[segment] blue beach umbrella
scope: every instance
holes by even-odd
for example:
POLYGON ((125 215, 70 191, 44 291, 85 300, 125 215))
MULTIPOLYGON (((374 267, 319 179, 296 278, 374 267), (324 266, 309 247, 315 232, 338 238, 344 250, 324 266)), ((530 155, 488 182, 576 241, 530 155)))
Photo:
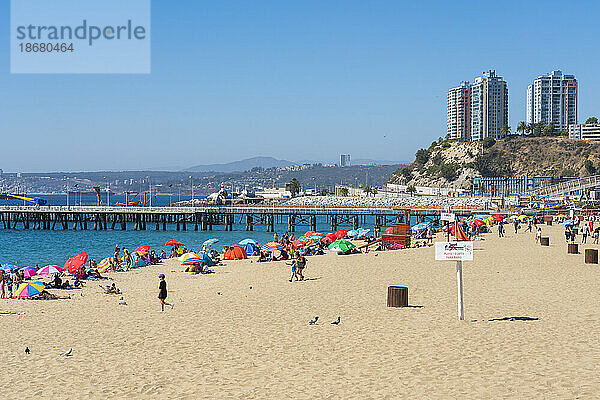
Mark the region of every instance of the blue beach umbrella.
POLYGON ((0 266, 0 269, 7 271, 15 269, 18 269, 19 267, 15 265, 11 264, 5 264, 4 266, 3 264, 1 268, 0 266))
POLYGON ((411 231, 416 232, 426 230, 431 226, 431 222, 424 222, 420 223, 411 227, 411 231))
POLYGON ((574 223, 575 223, 573 219, 569 219, 567 220, 566 220, 561 224, 565 225, 563 226, 574 225, 574 223))
POLYGON ((358 231, 358 235, 357 233, 356 238, 360 238, 366 236, 372 230, 368 229, 359 229, 358 231))
POLYGON ((360 230, 351 230, 347 232, 346 236, 350 237, 354 237, 358 235, 359 231, 360 230))

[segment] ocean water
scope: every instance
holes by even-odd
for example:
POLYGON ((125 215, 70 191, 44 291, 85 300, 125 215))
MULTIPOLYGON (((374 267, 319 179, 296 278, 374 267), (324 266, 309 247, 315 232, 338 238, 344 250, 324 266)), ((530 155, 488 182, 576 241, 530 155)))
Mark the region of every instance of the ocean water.
MULTIPOLYGON (((41 266, 52 264, 62 266, 68 258, 83 251, 87 251, 90 258, 100 261, 102 258, 112 256, 115 245, 132 250, 142 245, 149 245, 158 252, 162 249, 171 250, 161 244, 171 239, 175 239, 184 243, 188 249, 200 250, 204 241, 215 237, 220 240, 212 248, 220 251, 220 245, 234 244, 246 238, 251 238, 261 244, 273 240, 273 233, 266 232, 266 227, 258 226, 251 232, 246 232, 244 224, 236 224, 232 232, 225 231, 225 226, 214 226, 212 231, 194 231, 194 226, 190 224, 187 231, 177 231, 174 224, 167 225, 167 231, 155 230, 155 224, 147 223, 147 231, 134 231, 132 224, 128 224, 128 230, 87 231, 57 230, 52 231, 34 230, 5 230, 0 228, 0 264, 14 264, 20 266, 41 266)), ((50 205, 66 205, 66 195, 37 196, 46 198, 50 205)), ((317 230, 323 233, 329 232, 330 228, 325 217, 318 217, 317 222, 317 230)), ((153 200, 153 206, 168 206, 171 200, 169 195, 162 195, 153 200)), ((277 224, 274 229, 280 236, 287 231, 287 224, 277 224)), ((373 229, 375 222, 374 218, 367 218, 362 228, 373 229)), ((96 199, 86 199, 82 196, 82 205, 96 205, 96 199)), ((124 196, 111 196, 111 203, 125 201, 124 196)), ((296 237, 302 235, 309 227, 297 227, 296 237)), ((72 193, 70 201, 71 205, 79 203, 79 197, 72 193)), ((2 204, 17 205, 18 201, 11 200, 2 204)), ((347 230, 352 227, 342 226, 347 230)), ((189 200, 189 197, 181 200, 189 200)))

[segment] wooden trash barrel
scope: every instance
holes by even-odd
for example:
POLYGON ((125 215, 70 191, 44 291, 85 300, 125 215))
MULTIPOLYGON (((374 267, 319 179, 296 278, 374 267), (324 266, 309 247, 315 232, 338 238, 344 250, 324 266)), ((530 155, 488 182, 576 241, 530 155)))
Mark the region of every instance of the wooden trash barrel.
POLYGON ((598 249, 585 249, 585 263, 588 264, 598 264, 598 249))
POLYGON ((578 244, 576 243, 569 243, 568 246, 568 254, 578 254, 578 244))
POLYGON ((549 242, 549 237, 541 237, 540 240, 540 244, 543 246, 549 246, 550 240, 549 242))
POLYGON ((548 226, 552 226, 552 220, 550 219, 546 221, 546 223, 548 226))
POLYGON ((408 288, 404 286, 389 286, 388 288, 387 307, 408 307, 408 288))

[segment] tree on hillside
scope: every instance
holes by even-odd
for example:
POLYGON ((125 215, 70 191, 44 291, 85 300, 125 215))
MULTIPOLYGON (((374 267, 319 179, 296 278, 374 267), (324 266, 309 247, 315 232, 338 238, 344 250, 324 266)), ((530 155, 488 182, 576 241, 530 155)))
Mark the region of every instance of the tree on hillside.
POLYGON ((590 117, 586 120, 585 124, 598 124, 598 118, 596 117, 590 117))
POLYGON ((410 184, 411 185, 408 185, 406 190, 412 197, 417 191, 417 190, 414 184, 410 184))
POLYGON ((326 196, 330 194, 330 193, 329 189, 325 188, 321 190, 321 194, 322 196, 326 196))
POLYGON ((482 140, 482 142, 483 148, 486 149, 492 147, 496 142, 494 138, 492 137, 487 137, 482 140))
POLYGON ((293 198, 294 197, 300 192, 300 184, 296 178, 293 178, 289 184, 289 189, 293 198))
POLYGON ((370 186, 366 186, 362 188, 364 193, 366 193, 367 197, 371 195, 369 194, 373 194, 373 188, 370 187, 370 186))
POLYGON ((521 121, 518 126, 517 128, 517 132, 521 132, 522 136, 523 135, 527 132, 527 124, 523 121, 521 121))
POLYGON ((348 188, 343 187, 343 188, 340 189, 340 192, 341 196, 346 197, 348 196, 349 192, 348 188))
POLYGON ((596 172, 596 168, 591 160, 586 160, 584 164, 584 166, 586 170, 590 175, 594 175, 596 172))
POLYGON ((428 150, 424 149, 419 149, 416 153, 416 162, 423 165, 424 164, 428 161, 430 156, 430 152, 428 150))

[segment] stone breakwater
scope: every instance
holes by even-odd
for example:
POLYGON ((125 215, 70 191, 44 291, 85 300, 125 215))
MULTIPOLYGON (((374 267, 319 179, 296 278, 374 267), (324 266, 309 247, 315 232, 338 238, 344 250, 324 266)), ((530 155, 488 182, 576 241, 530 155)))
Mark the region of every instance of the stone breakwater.
POLYGON ((384 197, 350 197, 328 196, 302 197, 294 198, 286 201, 282 204, 289 205, 334 206, 377 206, 384 207, 388 206, 413 207, 446 207, 471 208, 482 208, 490 207, 490 199, 483 197, 461 197, 457 198, 449 197, 420 195, 422 196, 384 197))

